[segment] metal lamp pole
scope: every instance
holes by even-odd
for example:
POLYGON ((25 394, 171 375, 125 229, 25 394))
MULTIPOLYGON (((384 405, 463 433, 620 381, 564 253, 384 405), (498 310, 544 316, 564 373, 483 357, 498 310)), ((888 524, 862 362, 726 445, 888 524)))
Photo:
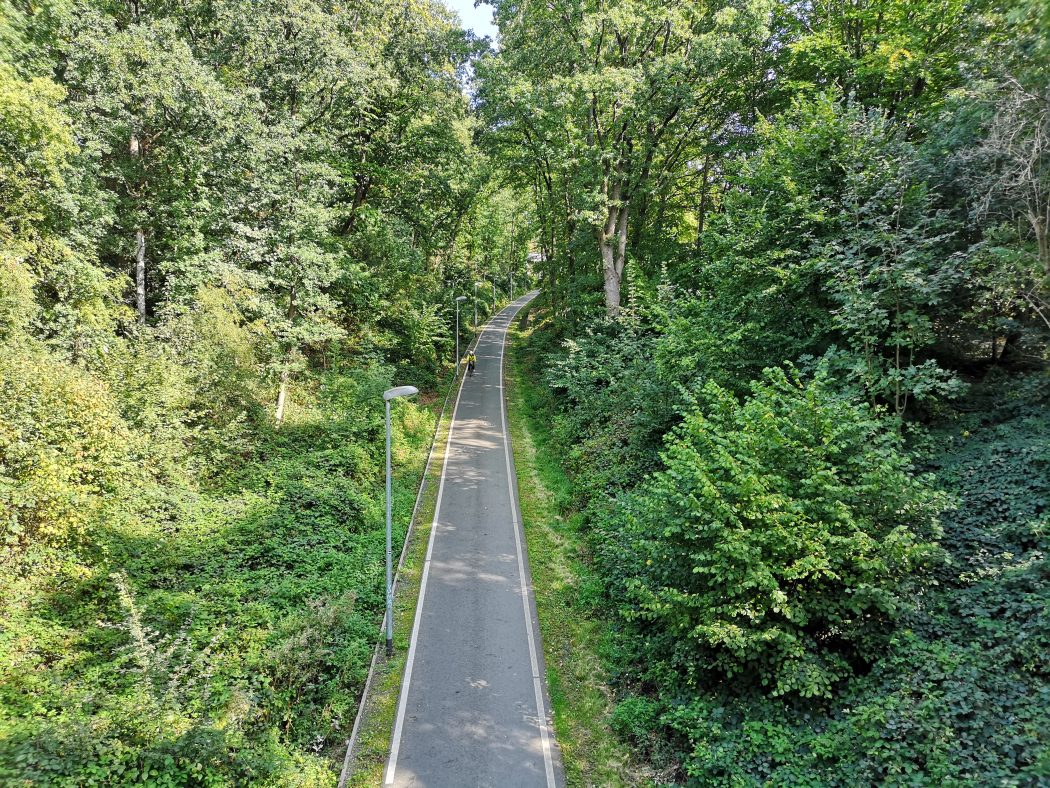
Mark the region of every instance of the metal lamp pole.
POLYGON ((496 279, 494 274, 492 280, 492 308, 495 312, 496 304, 496 279))
POLYGON ((467 296, 460 296, 455 299, 456 305, 456 346, 455 369, 454 378, 458 376, 458 370, 460 366, 459 339, 460 334, 459 329, 459 315, 460 303, 466 300, 467 296))
POLYGON ((395 398, 408 396, 412 396, 418 393, 418 389, 412 386, 403 386, 390 389, 384 392, 383 397, 385 402, 386 418, 386 653, 388 657, 393 655, 393 626, 392 549, 392 505, 391 482, 391 410, 390 401, 395 398))
POLYGON ((474 285, 473 312, 474 314, 473 322, 475 335, 477 330, 477 290, 478 284, 475 280, 474 285))

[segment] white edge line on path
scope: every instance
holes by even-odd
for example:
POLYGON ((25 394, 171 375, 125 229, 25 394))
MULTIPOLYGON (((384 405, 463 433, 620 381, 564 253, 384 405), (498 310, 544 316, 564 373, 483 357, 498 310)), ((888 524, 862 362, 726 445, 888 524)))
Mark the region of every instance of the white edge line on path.
POLYGON ((542 677, 540 675, 536 644, 532 624, 532 614, 529 602, 532 593, 525 569, 520 531, 522 526, 519 519, 514 474, 512 470, 510 449, 506 415, 504 380, 504 356, 510 326, 517 311, 510 317, 504 327, 500 353, 500 395, 501 415, 506 464, 520 583, 535 696, 548 788, 556 788, 548 725, 543 695, 542 677))
MULTIPOLYGON (((399 700, 391 742, 391 747, 383 782, 383 786, 393 784, 399 752, 403 726, 414 662, 415 654, 432 554, 440 516, 440 509, 457 413, 466 377, 464 373, 460 378, 459 387, 449 423, 449 427, 435 507, 421 579, 415 614, 401 687, 399 700)), ((474 341, 475 346, 480 343, 481 336, 491 327, 491 319, 474 341)), ((457 358, 457 364, 462 363, 457 358)))
MULTIPOLYGON (((406 556, 408 547, 415 530, 416 516, 421 504, 426 488, 435 447, 441 424, 445 417, 449 398, 457 383, 462 384, 458 371, 447 390, 438 418, 427 459, 410 519, 407 533, 403 542, 393 580, 392 589, 395 596, 400 584, 401 572, 406 556)), ((370 688, 374 678, 376 664, 382 644, 380 639, 374 649, 364 689, 361 695, 350 738, 347 743, 342 769, 336 788, 343 788, 348 778, 351 761, 364 711, 364 707, 370 695, 370 688)), ((385 612, 378 631, 382 635, 386 629, 386 617, 385 612)), ((472 346, 476 346, 478 337, 468 344, 468 349, 472 346)), ((491 317, 484 328, 492 321, 491 317)), ((457 368, 461 362, 457 359, 457 368)))
MULTIPOLYGON (((448 386, 438 418, 425 465, 418 489, 405 538, 402 545, 392 584, 392 593, 396 595, 400 583, 403 566, 410 541, 414 536, 417 514, 428 486, 429 475, 440 427, 445 418, 448 402, 452 391, 459 379, 458 371, 448 386)), ((352 758, 364 714, 365 705, 371 694, 371 686, 374 680, 376 665, 382 645, 382 637, 374 647, 366 681, 359 702, 352 731, 347 744, 342 768, 336 788, 344 788, 349 776, 352 758)), ((382 636, 386 630, 386 616, 385 611, 379 631, 382 636)))

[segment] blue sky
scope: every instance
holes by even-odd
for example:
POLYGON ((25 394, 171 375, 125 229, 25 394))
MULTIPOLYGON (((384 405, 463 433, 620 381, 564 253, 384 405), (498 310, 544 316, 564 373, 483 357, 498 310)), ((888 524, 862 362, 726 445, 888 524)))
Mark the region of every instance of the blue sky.
POLYGON ((479 36, 488 36, 495 42, 497 35, 497 31, 492 21, 492 6, 484 5, 474 8, 474 0, 444 0, 447 5, 458 13, 464 27, 472 30, 479 36))

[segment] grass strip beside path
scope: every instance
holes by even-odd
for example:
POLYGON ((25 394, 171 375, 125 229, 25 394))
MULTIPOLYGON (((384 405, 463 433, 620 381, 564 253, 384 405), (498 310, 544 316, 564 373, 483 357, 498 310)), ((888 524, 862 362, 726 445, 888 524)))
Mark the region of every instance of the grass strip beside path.
POLYGON ((434 452, 422 500, 398 578, 394 604, 394 656, 388 659, 383 655, 377 660, 370 696, 365 702, 359 735, 352 756, 351 770, 346 785, 359 788, 381 785, 391 737, 419 589, 420 579, 435 510, 436 500, 455 400, 455 389, 448 400, 448 410, 441 419, 442 398, 431 404, 439 421, 434 442, 434 452))
MULTIPOLYGON (((422 570, 435 514, 437 496, 447 447, 448 432, 453 419, 459 382, 443 378, 437 389, 447 391, 447 397, 436 397, 428 403, 438 421, 433 442, 433 456, 425 482, 422 501, 409 534, 403 563, 397 575, 394 602, 394 656, 388 659, 380 650, 369 695, 364 702, 360 729, 351 759, 347 788, 370 788, 381 784, 388 754, 418 597, 422 570)), ((503 302, 495 309, 484 326, 466 346, 472 348, 494 315, 509 304, 503 302)))
POLYGON ((603 642, 610 636, 608 624, 591 616, 580 592, 595 582, 587 567, 587 554, 578 516, 562 516, 561 511, 569 498, 570 483, 553 454, 548 452, 547 426, 537 405, 542 394, 538 384, 528 378, 526 354, 527 320, 514 321, 505 380, 509 425, 518 479, 519 496, 545 658, 557 741, 561 750, 568 786, 638 786, 652 783, 630 760, 628 747, 616 737, 609 725, 613 702, 599 655, 603 642))

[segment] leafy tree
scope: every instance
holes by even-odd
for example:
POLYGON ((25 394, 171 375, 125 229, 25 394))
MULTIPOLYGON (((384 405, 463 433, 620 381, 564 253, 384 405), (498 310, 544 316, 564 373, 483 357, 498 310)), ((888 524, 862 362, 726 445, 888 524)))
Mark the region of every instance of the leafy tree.
POLYGON ((846 99, 886 112, 889 117, 914 118, 945 98, 949 90, 963 82, 959 64, 983 33, 978 5, 956 0, 925 1, 919 0, 833 0, 816 4, 791 6, 787 46, 791 55, 787 74, 795 91, 807 86, 822 92, 834 87, 846 99))
POLYGON ((563 196, 552 181, 571 172, 572 192, 581 193, 581 203, 574 205, 568 191, 565 232, 572 236, 577 224, 591 230, 599 257, 607 313, 614 316, 619 310, 632 209, 663 175, 685 166, 691 141, 707 138, 754 107, 747 102, 763 79, 761 50, 768 36, 770 6, 764 3, 668 6, 646 2, 627 2, 610 9, 601 4, 551 5, 542 3, 496 4, 496 17, 501 26, 501 50, 488 83, 487 105, 492 109, 492 124, 510 125, 539 167, 550 213, 563 196))
POLYGON ((115 231, 108 231, 102 255, 116 271, 131 271, 135 290, 134 304, 139 323, 146 322, 148 301, 160 301, 156 292, 165 286, 164 268, 192 249, 208 222, 214 219, 205 178, 214 157, 221 154, 216 145, 228 98, 212 71, 196 59, 170 19, 155 16, 133 4, 130 13, 105 14, 94 8, 82 8, 71 25, 69 56, 66 71, 72 109, 84 136, 82 166, 90 167, 111 201, 108 206, 115 231))
POLYGON ((732 182, 742 188, 726 200, 726 213, 714 222, 701 281, 715 302, 713 313, 727 332, 740 323, 747 326, 739 347, 754 372, 767 359, 789 360, 831 354, 844 383, 853 382, 874 400, 890 403, 899 414, 912 399, 929 400, 959 393, 959 383, 932 357, 939 331, 967 275, 951 218, 939 210, 922 175, 918 152, 909 142, 896 138, 884 114, 846 107, 826 96, 821 102, 798 103, 775 123, 760 124, 758 135, 764 143, 759 153, 746 162, 732 182))
POLYGON ((910 399, 927 400, 959 394, 961 384, 927 354, 937 338, 934 326, 964 277, 960 255, 952 252, 953 224, 935 211, 925 183, 917 175, 916 155, 909 145, 893 139, 880 117, 852 116, 848 133, 853 147, 846 162, 845 182, 838 209, 840 234, 827 242, 818 270, 827 278, 826 288, 832 300, 833 327, 852 351, 852 374, 870 396, 891 403, 897 415, 903 413, 910 399))
POLYGON ((3 469, 0 479, 0 499, 3 511, 4 566, 17 566, 19 554, 28 548, 43 545, 61 545, 84 538, 119 486, 135 473, 130 450, 131 437, 104 386, 80 369, 71 368, 36 345, 22 346, 7 344, 3 346, 0 386, 4 406, 0 441, 0 457, 3 469))
POLYGON ((887 628, 908 604, 910 579, 931 559, 941 498, 914 476, 895 436, 868 409, 841 398, 825 376, 806 383, 780 370, 769 370, 743 403, 712 383, 705 390, 708 405, 687 415, 668 441, 662 469, 631 498, 623 513, 627 571, 623 615, 638 624, 647 641, 646 658, 662 661, 689 687, 699 686, 707 669, 743 682, 754 676, 775 695, 830 696, 836 683, 852 673, 852 664, 873 660, 887 628))

